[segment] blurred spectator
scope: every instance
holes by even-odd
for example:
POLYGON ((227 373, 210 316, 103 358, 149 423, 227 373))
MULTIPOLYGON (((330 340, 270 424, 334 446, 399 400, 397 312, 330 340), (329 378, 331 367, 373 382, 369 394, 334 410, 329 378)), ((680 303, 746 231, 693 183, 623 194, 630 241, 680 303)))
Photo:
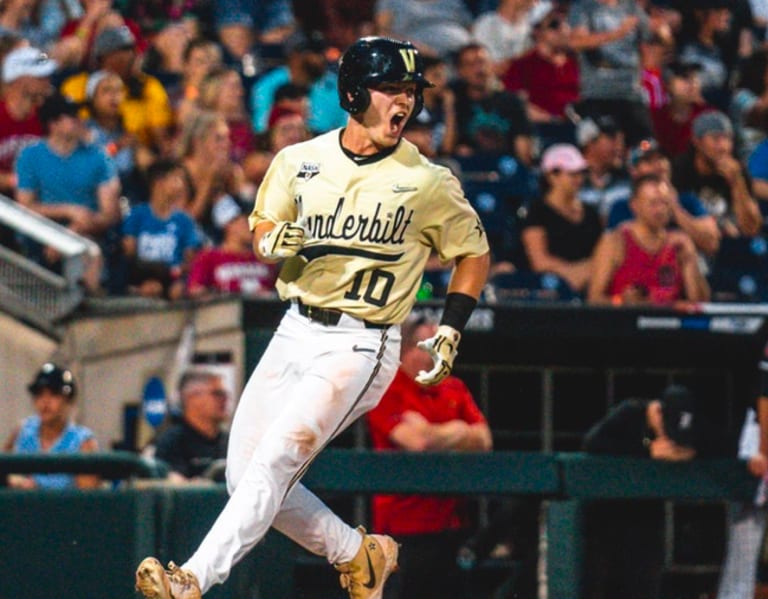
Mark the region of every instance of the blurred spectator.
POLYGON ((701 82, 699 74, 701 67, 698 63, 692 63, 673 61, 666 68, 664 74, 667 97, 666 104, 651 111, 654 135, 662 150, 670 157, 675 157, 684 153, 689 149, 691 140, 691 125, 694 119, 702 112, 711 108, 704 100, 701 94, 701 82))
MULTIPOLYGON (((534 47, 523 56, 511 62, 504 76, 504 85, 507 90, 521 95, 526 101, 527 113, 531 121, 537 124, 552 123, 566 125, 567 120, 566 109, 578 100, 579 90, 579 69, 577 60, 569 45, 569 26, 562 13, 553 10, 545 14, 533 27, 534 47)), ((568 123, 569 130, 573 127, 568 123)))
POLYGON ((265 174, 275 155, 286 146, 309 139, 311 135, 307 128, 304 116, 299 112, 290 108, 275 106, 271 111, 266 135, 261 137, 261 149, 250 154, 243 165, 246 177, 251 184, 257 185, 261 184, 265 174))
POLYGON ((569 144, 554 144, 544 152, 541 162, 543 196, 532 202, 527 215, 521 222, 521 237, 527 263, 518 266, 540 273, 553 273, 565 280, 574 291, 581 293, 585 291, 592 273, 592 254, 603 229, 596 207, 583 203, 578 197, 578 191, 583 180, 587 163, 576 147, 569 144))
POLYGON ((734 140, 736 147, 736 154, 742 162, 746 162, 754 150, 766 137, 768 130, 768 48, 762 48, 757 50, 741 65, 731 102, 729 114, 734 127, 734 140))
MULTIPOLYGON (((626 599, 660 599, 665 550, 663 536, 664 502, 649 500, 600 500, 590 502, 585 509, 586 542, 585 555, 585 599, 621 598, 626 599), (631 552, 623 550, 628 546, 633 547, 631 552)), ((646 458, 677 462, 691 460, 696 456, 697 417, 695 400, 689 390, 682 386, 672 385, 665 389, 659 398, 650 400, 628 399, 622 401, 588 431, 584 440, 584 449, 588 453, 646 458)))
POLYGON ((247 217, 238 204, 232 200, 229 199, 216 203, 213 212, 214 225, 225 233, 221 245, 202 249, 196 254, 191 264, 187 281, 188 296, 197 297, 212 294, 239 294, 250 297, 259 296, 271 296, 275 294, 274 288, 278 272, 277 265, 264 263, 258 260, 253 251, 252 244, 252 235, 249 228, 247 217))
POLYGON ((69 51, 60 40, 60 31, 63 24, 62 20, 51 14, 51 3, 44 0, 6 0, 0 4, 0 35, 15 35, 25 40, 31 45, 42 49, 50 54, 59 63, 68 56, 69 51))
POLYGON ((706 0, 693 12, 694 34, 682 43, 678 53, 680 60, 701 65, 702 94, 706 102, 722 110, 727 110, 730 100, 730 78, 729 65, 723 50, 718 42, 718 37, 725 35, 731 28, 731 15, 729 7, 729 0, 706 0))
MULTIPOLYGON (((458 377, 450 376, 438 385, 427 387, 418 384, 415 379, 419 372, 431 369, 431 357, 417 344, 435 334, 437 324, 417 315, 411 315, 402 326, 401 363, 393 381, 378 406, 368 413, 367 418, 372 445, 376 450, 401 450, 414 452, 437 451, 489 451, 492 447, 491 433, 486 420, 465 384, 458 377)), ((417 495, 374 495, 372 502, 373 528, 385 534, 395 535, 401 545, 399 571, 392 578, 387 590, 387 597, 430 599, 447 599, 456 596, 459 589, 455 556, 461 542, 466 538, 469 525, 466 502, 459 497, 433 497, 417 495)))
MULTIPOLYGON (((85 142, 85 128, 78 116, 79 106, 64 96, 56 93, 46 99, 40 110, 40 117, 47 131, 46 137, 22 150, 15 165, 18 181, 17 200, 26 207, 67 227, 74 232, 92 239, 101 245, 104 255, 107 235, 120 221, 119 195, 120 184, 114 162, 101 147, 85 142)), ((107 273, 102 273, 103 264, 94 259, 84 276, 84 283, 91 292, 98 292, 107 273)), ((58 264, 60 256, 50 248, 46 248, 39 260, 54 267, 58 264)))
POLYGON ((478 43, 470 43, 459 50, 456 59, 456 69, 457 77, 450 86, 455 96, 458 136, 458 142, 455 152, 461 155, 480 153, 495 155, 506 154, 512 155, 526 165, 532 165, 534 153, 531 125, 522 102, 517 96, 503 89, 493 71, 491 59, 485 46, 478 43))
POLYGON ((509 66, 510 62, 523 54, 531 47, 532 41, 531 37, 534 21, 540 12, 545 12, 551 4, 546 0, 542 6, 536 6, 536 0, 500 0, 495 11, 490 11, 482 14, 476 18, 472 26, 472 33, 475 40, 486 45, 493 61, 495 73, 499 76, 503 76, 509 66))
MULTIPOLYGON (((295 30, 295 20, 290 0, 218 0, 214 2, 215 16, 215 25, 218 37, 229 56, 236 61, 242 61, 246 72, 255 66, 248 63, 248 56, 252 61, 254 52, 261 45, 279 45, 295 30)), ((254 71, 245 75, 256 75, 254 71)))
POLYGON ((321 34, 314 32, 307 34, 298 31, 288 38, 284 45, 287 58, 284 66, 276 67, 258 79, 252 88, 250 97, 253 125, 256 132, 264 132, 267 127, 267 120, 274 101, 275 91, 282 85, 288 82, 309 87, 309 103, 308 124, 313 133, 325 132, 345 125, 347 113, 339 105, 336 73, 330 69, 326 56, 327 44, 321 34))
POLYGON ((374 8, 376 0, 319 0, 292 0, 295 17, 302 25, 302 29, 322 31, 331 46, 343 50, 360 38, 374 33, 374 8))
MULTIPOLYGON (((90 453, 98 451, 98 443, 92 431, 86 427, 74 422, 75 401, 77 388, 72 372, 53 363, 44 363, 27 388, 32 398, 35 415, 25 418, 4 445, 3 450, 15 453, 30 454, 38 453, 57 454, 90 453)), ((97 475, 36 474, 31 476, 10 475, 8 482, 11 487, 25 489, 36 489, 92 488, 100 486, 101 481, 97 475)))
POLYGON ((584 203, 594 206, 598 211, 603 222, 607 222, 607 217, 614 202, 629 195, 630 182, 624 167, 625 139, 615 120, 608 115, 595 118, 588 118, 580 120, 576 129, 576 138, 587 163, 586 176, 579 191, 579 197, 584 203))
POLYGON ((185 122, 190 112, 197 108, 200 95, 200 88, 207 75, 222 64, 222 52, 220 47, 216 42, 203 38, 194 38, 187 43, 182 58, 182 73, 181 80, 169 90, 169 97, 177 124, 185 122))
POLYGON ((641 42, 640 49, 641 83, 643 90, 645 103, 651 111, 661 108, 669 101, 665 88, 663 70, 667 60, 667 56, 671 53, 669 45, 659 36, 654 34, 648 39, 641 42))
MULTIPOLYGON (((170 134, 173 123, 173 115, 167 93, 158 79, 138 70, 136 38, 127 26, 105 28, 100 31, 93 44, 93 56, 98 70, 106 70, 117 74, 123 80, 127 94, 120 108, 126 131, 136 137, 139 143, 162 155, 169 153, 171 139, 170 134)), ((64 79, 60 87, 62 93, 77 102, 83 102, 86 98, 86 88, 90 73, 88 69, 64 79)))
POLYGON ((167 463, 170 469, 168 481, 177 484, 206 481, 224 482, 223 462, 226 456, 228 433, 224 427, 229 417, 227 403, 229 394, 220 375, 211 371, 189 369, 183 373, 177 385, 181 407, 181 415, 160 431, 145 452, 167 463))
POLYGON ((102 148, 113 159, 120 179, 122 194, 133 203, 140 200, 142 193, 142 187, 139 181, 141 173, 154 158, 147 148, 138 144, 135 137, 125 131, 122 115, 120 109, 126 93, 122 79, 114 73, 101 70, 93 73, 89 78, 86 87, 86 104, 88 116, 85 121, 86 139, 102 148))
MULTIPOLYGON (((638 4, 629 0, 586 0, 570 5, 571 40, 572 47, 580 54, 580 102, 577 111, 583 116, 610 115, 616 120, 632 145, 651 135, 651 126, 648 108, 644 102, 641 84, 640 42, 650 36, 651 32, 647 15, 638 4)), ((664 41, 671 44, 672 39, 664 41)))
MULTIPOLYGON (((720 234, 717 222, 694 193, 690 192, 679 194, 671 182, 672 170, 670 161, 653 140, 645 140, 630 151, 628 161, 629 173, 633 181, 647 175, 656 175, 669 183, 671 187, 670 207, 671 211, 670 228, 679 228, 690 236, 698 251, 709 257, 714 256, 718 250, 720 239, 720 234)), ((609 216, 607 228, 614 229, 624 222, 632 220, 633 216, 629 195, 613 203, 609 216)))
POLYGON ((218 67, 211 70, 203 79, 199 87, 200 92, 197 104, 201 109, 211 111, 223 117, 229 127, 230 143, 230 159, 241 165, 248 155, 257 148, 257 136, 253 128, 245 103, 245 92, 243 88, 241 77, 235 69, 223 67, 218 67))
POLYGON ((375 7, 375 19, 376 31, 378 35, 408 40, 414 44, 423 54, 437 56, 448 59, 461 48, 472 41, 470 30, 473 20, 472 15, 463 0, 377 0, 375 7))
POLYGON ((201 246, 201 240, 194 222, 183 210, 181 206, 189 195, 188 184, 182 165, 174 161, 159 158, 147 169, 149 200, 133 206, 123 224, 123 250, 128 262, 128 285, 131 292, 148 297, 164 297, 172 300, 182 298, 185 290, 185 278, 192 259, 201 246))
POLYGON ((12 50, 4 57, 2 65, 2 81, 0 107, 0 192, 13 197, 17 186, 14 164, 18 154, 24 147, 38 140, 43 134, 43 127, 38 115, 38 109, 52 90, 50 77, 56 70, 57 64, 36 48, 22 46, 12 50))
POLYGON ((185 62, 185 51, 190 41, 199 38, 199 31, 194 20, 184 20, 167 26, 163 30, 150 38, 148 47, 141 57, 141 64, 143 71, 154 76, 161 82, 170 97, 178 97, 179 93, 178 88, 183 77, 185 62))
POLYGON ((220 241, 220 232, 215 229, 212 220, 212 210, 216 202, 227 196, 238 201, 249 193, 250 186, 246 180, 242 168, 230 159, 230 134, 228 125, 224 117, 210 111, 198 111, 185 123, 178 141, 177 152, 192 184, 192 196, 184 208, 214 242, 220 241))
POLYGON ((61 31, 61 37, 65 42, 69 41, 73 49, 67 66, 87 70, 95 66, 98 58, 94 53, 95 40, 103 30, 126 26, 136 41, 136 49, 141 55, 146 50, 147 44, 138 25, 130 19, 125 18, 119 11, 114 8, 112 0, 80 0, 83 9, 80 15, 67 21, 61 31))
POLYGON ((457 138, 457 127, 455 105, 455 95, 448 85, 448 65, 443 59, 427 56, 423 60, 423 71, 425 79, 431 83, 434 87, 425 87, 423 91, 424 106, 416 119, 423 123, 427 124, 432 132, 432 146, 429 152, 435 156, 445 156, 453 153, 457 138))
POLYGON ((717 111, 705 111, 698 115, 692 124, 692 147, 687 153, 677 158, 673 163, 673 183, 680 193, 690 191, 696 194, 716 220, 724 237, 755 236, 762 227, 762 217, 758 206, 752 195, 750 178, 745 168, 733 154, 733 129, 727 115, 717 111))
POLYGON ((272 112, 277 108, 284 108, 298 113, 302 115, 306 121, 309 117, 310 106, 309 101, 309 87, 290 82, 281 85, 275 89, 274 95, 274 99, 270 113, 271 118, 272 112))
POLYGON ((588 291, 588 301, 592 303, 621 305, 644 304, 671 306, 679 301, 698 302, 707 301, 710 295, 709 286, 699 267, 695 248, 689 236, 682 231, 669 231, 672 189, 669 183, 656 175, 645 175, 634 182, 630 205, 635 219, 603 234, 593 256, 593 272, 588 291))
POLYGON ((158 35, 162 36, 168 29, 180 24, 192 31, 196 31, 198 35, 211 38, 215 36, 213 21, 214 0, 114 0, 121 14, 137 23, 140 28, 148 37, 153 38, 158 35))

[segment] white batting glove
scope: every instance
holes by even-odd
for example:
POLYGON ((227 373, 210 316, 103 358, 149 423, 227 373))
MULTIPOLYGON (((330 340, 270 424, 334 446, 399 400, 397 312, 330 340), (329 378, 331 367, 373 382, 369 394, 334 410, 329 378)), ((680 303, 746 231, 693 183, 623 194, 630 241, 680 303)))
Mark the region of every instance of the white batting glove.
POLYGON ((259 251, 264 258, 273 259, 287 258, 295 255, 302 249, 305 239, 305 228, 296 223, 287 221, 276 222, 276 226, 262 237, 259 243, 259 251))
POLYGON ((418 343, 418 348, 429 352, 434 362, 434 368, 428 372, 420 371, 415 380, 422 385, 434 385, 442 381, 451 373, 461 335, 457 330, 447 325, 440 325, 434 336, 418 343))

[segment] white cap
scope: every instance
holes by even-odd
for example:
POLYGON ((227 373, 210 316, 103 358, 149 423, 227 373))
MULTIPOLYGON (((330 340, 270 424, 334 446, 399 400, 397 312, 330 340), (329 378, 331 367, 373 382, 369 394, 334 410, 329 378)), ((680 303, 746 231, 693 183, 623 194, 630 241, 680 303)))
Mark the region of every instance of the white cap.
POLYGON ((34 47, 27 46, 15 49, 8 54, 3 61, 2 66, 2 81, 6 83, 14 81, 20 77, 27 76, 43 78, 52 75, 58 66, 57 62, 49 58, 47 54, 34 47))
POLYGON ((554 170, 558 170, 568 172, 577 172, 585 170, 588 167, 586 161, 580 151, 573 144, 554 144, 545 150, 542 156, 541 163, 541 170, 546 173, 554 170))
POLYGON ((236 200, 227 194, 223 196, 214 203, 212 210, 212 219, 214 224, 217 228, 222 229, 234 219, 245 214, 236 200))

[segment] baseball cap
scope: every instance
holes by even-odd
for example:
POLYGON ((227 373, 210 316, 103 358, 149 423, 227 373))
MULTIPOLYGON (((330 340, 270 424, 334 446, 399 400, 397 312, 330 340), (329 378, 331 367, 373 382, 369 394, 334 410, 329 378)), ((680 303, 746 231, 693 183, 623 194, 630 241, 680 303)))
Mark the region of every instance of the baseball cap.
POLYGON ((106 54, 120 50, 134 48, 136 44, 136 38, 128 27, 124 25, 117 27, 105 28, 95 38, 92 51, 94 58, 99 58, 106 54))
POLYGON ((228 195, 225 195, 214 204, 212 210, 212 219, 214 224, 217 228, 222 229, 228 224, 238 217, 243 215, 243 210, 235 199, 228 195))
POLYGON ((608 115, 603 115, 593 118, 587 117, 580 120, 576 128, 576 138, 578 145, 583 147, 596 139, 602 134, 613 136, 620 132, 620 128, 614 119, 608 115))
POLYGON ((668 80, 677 77, 686 78, 693 74, 701 71, 703 67, 700 63, 680 60, 675 60, 666 65, 664 70, 665 78, 668 80))
POLYGON ((722 112, 715 110, 709 110, 699 114, 692 122, 691 129, 693 137, 698 138, 708 134, 718 134, 733 135, 733 128, 730 119, 722 112))
POLYGON ((50 76, 54 73, 58 66, 56 62, 48 57, 48 55, 35 47, 25 46, 11 51, 4 59, 2 65, 2 81, 8 83, 25 76, 37 77, 41 78, 50 76))
POLYGON ((557 170, 568 172, 577 172, 582 171, 587 168, 587 163, 580 151, 574 145, 562 143, 563 144, 554 144, 547 148, 543 154, 541 161, 541 170, 546 173, 557 170))
POLYGON ((689 389, 681 385, 669 385, 663 392, 660 399, 662 406, 662 412, 664 424, 664 429, 668 437, 678 444, 689 447, 694 445, 695 437, 695 400, 689 389))
POLYGON ((655 139, 644 139, 632 148, 629 150, 627 162, 630 167, 635 167, 640 162, 644 160, 664 155, 655 139))
POLYGON ((312 31, 308 33, 301 31, 296 31, 286 38, 284 44, 285 54, 305 52, 312 52, 322 54, 326 52, 328 45, 323 34, 317 31, 312 31))
POLYGON ((76 388, 73 374, 69 369, 65 369, 52 362, 46 362, 37 373, 32 381, 28 386, 28 391, 33 395, 37 395, 44 389, 48 389, 55 393, 59 393, 68 398, 74 398, 76 392, 76 388))
POLYGON ((58 92, 55 93, 47 97, 39 109, 38 114, 42 123, 46 124, 56 120, 60 117, 65 115, 72 116, 78 116, 80 108, 80 104, 75 102, 70 98, 58 92))

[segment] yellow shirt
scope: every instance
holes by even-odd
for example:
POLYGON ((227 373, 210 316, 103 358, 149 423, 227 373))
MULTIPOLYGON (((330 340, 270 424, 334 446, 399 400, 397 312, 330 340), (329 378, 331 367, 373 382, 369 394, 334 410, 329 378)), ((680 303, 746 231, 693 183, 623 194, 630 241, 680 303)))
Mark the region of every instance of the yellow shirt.
MULTIPOLYGON (((152 137, 150 130, 168 128, 173 122, 173 113, 167 93, 158 79, 150 75, 141 74, 140 77, 144 84, 141 97, 132 97, 127 95, 120 107, 120 112, 123 118, 123 125, 127 133, 134 134, 141 143, 147 145, 152 145, 152 137)), ((86 86, 90 73, 82 72, 69 77, 61 85, 60 92, 76 102, 83 102, 86 98, 86 86)))

